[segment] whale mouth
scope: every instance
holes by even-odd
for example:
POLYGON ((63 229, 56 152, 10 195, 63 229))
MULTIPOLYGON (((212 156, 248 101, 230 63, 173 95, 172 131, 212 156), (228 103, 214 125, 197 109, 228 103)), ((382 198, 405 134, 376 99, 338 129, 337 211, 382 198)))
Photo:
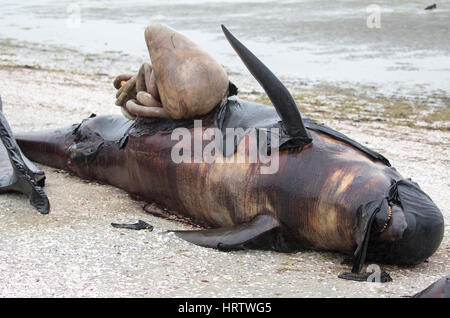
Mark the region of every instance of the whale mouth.
POLYGON ((394 204, 389 206, 389 217, 388 221, 384 224, 382 228, 379 232, 378 236, 376 239, 377 242, 393 242, 401 239, 408 225, 406 219, 403 209, 398 205, 394 204))
POLYGON ((359 273, 366 259, 376 262, 400 265, 414 265, 424 261, 436 251, 443 239, 444 227, 444 221, 442 213, 428 195, 422 191, 418 184, 408 179, 403 179, 398 181, 393 181, 385 197, 370 202, 359 207, 356 220, 355 237, 357 245, 354 255, 352 273, 359 273))

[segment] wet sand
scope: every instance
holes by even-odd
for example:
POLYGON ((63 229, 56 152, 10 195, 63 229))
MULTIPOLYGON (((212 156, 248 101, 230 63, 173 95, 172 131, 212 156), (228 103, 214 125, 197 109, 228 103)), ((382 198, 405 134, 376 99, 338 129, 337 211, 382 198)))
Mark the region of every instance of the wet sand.
MULTIPOLYGON (((0 297, 402 297, 412 295, 450 272, 450 207, 449 179, 450 135, 448 129, 439 129, 410 127, 406 124, 396 126, 394 121, 354 120, 353 115, 338 119, 321 111, 321 106, 311 107, 305 113, 386 156, 402 174, 418 182, 442 210, 446 223, 444 240, 436 253, 425 263, 412 267, 380 266, 393 277, 393 282, 384 284, 352 282, 337 278, 338 274, 350 270, 350 266, 341 264, 345 256, 336 253, 305 251, 291 254, 257 251, 222 252, 193 245, 163 232, 170 229, 186 229, 191 227, 177 222, 154 217, 143 211, 143 202, 133 201, 125 192, 111 186, 85 181, 59 170, 40 165, 47 175, 45 190, 50 199, 51 211, 49 215, 41 215, 31 207, 24 196, 16 194, 0 195, 0 297), (112 228, 110 223, 135 223, 139 218, 155 226, 153 231, 134 231, 112 228)), ((112 77, 26 68, 4 62, 0 67, 0 91, 4 105, 4 113, 14 132, 26 131, 74 124, 93 113, 101 114, 120 113, 114 105, 112 77)), ((260 98, 260 90, 246 87, 244 81, 238 83, 247 97, 260 98)))
POLYGON ((81 69, 87 73, 105 73, 111 76, 119 72, 134 71, 149 56, 143 37, 145 26, 154 23, 165 23, 192 39, 232 72, 248 76, 244 66, 236 56, 223 35, 219 24, 224 24, 278 75, 290 80, 299 80, 310 83, 320 81, 358 83, 381 86, 383 93, 399 94, 412 93, 425 98, 440 90, 450 95, 450 39, 448 35, 450 24, 448 3, 438 3, 437 10, 424 10, 425 2, 418 0, 379 0, 375 3, 358 0, 339 2, 323 0, 284 1, 264 0, 198 0, 154 0, 106 1, 36 0, 32 2, 19 2, 12 0, 3 0, 0 9, 0 61, 3 55, 29 65, 41 65, 47 68, 76 71, 81 69), (379 25, 368 24, 371 16, 379 16, 379 25))

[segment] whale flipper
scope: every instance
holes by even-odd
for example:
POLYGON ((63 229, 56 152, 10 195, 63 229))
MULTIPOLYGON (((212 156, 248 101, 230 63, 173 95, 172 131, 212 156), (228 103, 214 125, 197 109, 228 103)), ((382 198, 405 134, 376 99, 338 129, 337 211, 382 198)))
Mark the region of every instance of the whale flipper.
POLYGON ((184 231, 172 231, 179 237, 189 242, 200 246, 220 249, 221 250, 228 250, 237 249, 261 236, 266 233, 279 227, 280 223, 273 216, 267 215, 257 215, 252 221, 235 226, 204 230, 184 231))
MULTIPOLYGON (((44 183, 45 178, 44 173, 28 160, 22 153, 14 138, 8 123, 1 110, 0 112, 0 137, 1 141, 0 146, 0 193, 12 191, 20 192, 26 194, 30 199, 30 203, 41 213, 46 215, 49 211, 50 207, 48 199, 41 187, 44 183)), ((0 97, 0 111, 2 108, 0 97)))

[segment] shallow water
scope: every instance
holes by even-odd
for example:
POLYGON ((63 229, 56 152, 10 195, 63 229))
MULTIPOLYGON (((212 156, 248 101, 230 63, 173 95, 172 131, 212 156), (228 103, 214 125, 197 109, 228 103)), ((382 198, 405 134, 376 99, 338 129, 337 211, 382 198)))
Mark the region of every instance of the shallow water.
POLYGON ((248 73, 223 36, 220 24, 224 24, 277 74, 286 80, 310 83, 326 81, 376 85, 385 92, 407 94, 417 91, 430 93, 437 90, 450 93, 450 2, 439 3, 436 10, 424 11, 424 1, 376 1, 377 7, 373 7, 373 1, 335 1, 315 0, 291 1, 210 1, 197 1, 189 0, 161 1, 136 0, 128 1, 48 1, 19 2, 8 0, 2 2, 0 10, 0 58, 7 57, 16 61, 51 68, 110 74, 135 71, 143 60, 149 59, 143 36, 144 27, 151 23, 165 23, 190 37, 213 55, 230 72, 230 77, 242 75, 248 78, 248 73))

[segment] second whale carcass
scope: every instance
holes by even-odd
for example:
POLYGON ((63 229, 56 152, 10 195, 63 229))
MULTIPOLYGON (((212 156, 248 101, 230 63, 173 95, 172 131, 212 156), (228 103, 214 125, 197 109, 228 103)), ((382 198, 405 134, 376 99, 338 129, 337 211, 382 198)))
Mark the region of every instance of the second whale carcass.
POLYGON ((176 231, 178 236, 197 245, 225 250, 243 247, 270 249, 285 252, 307 249, 335 251, 353 255, 353 273, 359 273, 365 261, 406 265, 418 264, 433 254, 441 243, 444 231, 443 215, 427 194, 414 182, 403 177, 384 157, 331 128, 302 117, 290 93, 270 70, 223 26, 226 37, 249 70, 265 90, 274 107, 237 99, 235 87, 230 83, 227 97, 209 113, 192 118, 181 119, 137 117, 135 121, 119 116, 92 116, 79 124, 64 128, 16 135, 18 143, 26 156, 34 161, 54 167, 68 170, 84 179, 97 180, 117 186, 149 202, 154 202, 208 227, 204 230, 176 231), (196 145, 196 137, 208 135, 208 130, 221 131, 222 144, 229 131, 238 128, 245 132, 233 136, 233 143, 219 151, 211 152, 218 161, 195 160, 195 148, 205 155, 211 144, 206 138, 196 145), (254 142, 266 145, 267 156, 278 155, 278 169, 272 173, 261 173, 266 164, 258 155, 256 160, 237 161, 239 154, 249 160, 248 146, 254 142), (190 138, 182 142, 192 145, 192 153, 181 154, 193 160, 173 160, 174 151, 180 144, 182 135, 190 138), (272 138, 260 138, 269 131, 272 138))

